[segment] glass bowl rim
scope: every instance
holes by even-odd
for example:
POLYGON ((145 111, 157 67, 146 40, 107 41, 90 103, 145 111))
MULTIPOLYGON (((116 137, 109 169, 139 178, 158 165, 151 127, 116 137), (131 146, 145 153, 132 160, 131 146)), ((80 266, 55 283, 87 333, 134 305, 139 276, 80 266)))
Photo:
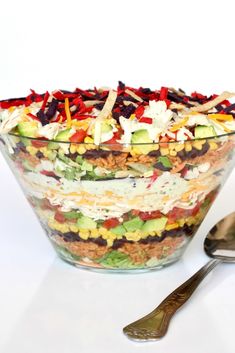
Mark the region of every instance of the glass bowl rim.
POLYGON ((104 142, 96 145, 94 142, 79 142, 63 141, 59 141, 54 139, 50 140, 42 137, 32 137, 20 135, 16 133, 10 132, 6 134, 3 134, 2 136, 7 136, 7 135, 30 140, 34 141, 38 141, 50 143, 51 142, 60 144, 77 145, 87 145, 91 146, 92 145, 96 147, 96 148, 100 146, 103 147, 107 147, 111 146, 116 147, 121 147, 142 146, 157 146, 164 147, 165 145, 176 144, 192 143, 197 141, 208 140, 217 140, 224 137, 228 137, 234 135, 235 135, 235 131, 231 132, 219 135, 200 138, 196 138, 187 140, 181 140, 164 142, 140 143, 106 143, 104 142))

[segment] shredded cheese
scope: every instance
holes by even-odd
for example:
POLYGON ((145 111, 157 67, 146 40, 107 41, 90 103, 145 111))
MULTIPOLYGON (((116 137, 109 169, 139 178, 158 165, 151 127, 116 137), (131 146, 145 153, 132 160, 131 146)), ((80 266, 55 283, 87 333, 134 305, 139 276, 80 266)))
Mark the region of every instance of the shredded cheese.
POLYGON ((178 123, 174 124, 170 130, 170 131, 174 132, 178 130, 182 127, 184 127, 189 119, 188 117, 185 117, 183 120, 178 123))
POLYGON ((233 116, 230 114, 209 114, 208 117, 209 118, 214 120, 225 121, 233 121, 233 116))
POLYGON ((100 112, 95 121, 94 142, 97 146, 98 145, 100 144, 101 136, 101 127, 103 120, 107 118, 111 113, 114 105, 116 101, 117 96, 117 92, 110 89, 109 94, 103 108, 100 112))

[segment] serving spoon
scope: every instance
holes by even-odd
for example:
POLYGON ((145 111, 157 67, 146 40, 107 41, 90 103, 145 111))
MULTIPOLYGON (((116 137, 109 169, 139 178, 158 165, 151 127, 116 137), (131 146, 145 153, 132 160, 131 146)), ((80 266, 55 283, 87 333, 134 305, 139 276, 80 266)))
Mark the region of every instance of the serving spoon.
POLYGON ((208 234, 204 242, 204 249, 207 255, 213 258, 190 278, 164 299, 157 308, 142 318, 130 324, 123 329, 123 331, 131 340, 143 341, 156 340, 162 337, 166 334, 171 318, 180 307, 190 298, 192 294, 201 282, 210 271, 221 262, 231 263, 235 262, 235 211, 224 218, 213 227, 208 234))

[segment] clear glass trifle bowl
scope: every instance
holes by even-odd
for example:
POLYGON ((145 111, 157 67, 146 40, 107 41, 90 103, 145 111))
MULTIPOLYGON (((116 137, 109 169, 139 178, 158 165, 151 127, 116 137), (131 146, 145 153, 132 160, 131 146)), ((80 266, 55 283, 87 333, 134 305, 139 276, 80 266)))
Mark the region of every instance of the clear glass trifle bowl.
MULTIPOLYGON (((78 130, 71 131, 71 121, 64 111, 65 120, 59 122, 64 126, 55 137, 35 136, 40 121, 33 120, 34 114, 28 112, 28 106, 20 101, 13 109, 9 99, 2 104, 2 111, 19 116, 19 109, 24 109, 26 115, 31 114, 30 119, 16 124, 0 135, 0 148, 57 253, 62 259, 78 267, 100 270, 129 271, 157 269, 176 261, 181 257, 190 241, 193 237, 234 165, 234 152, 235 136, 233 131, 229 130, 219 136, 211 133, 211 125, 201 125, 193 138, 177 140, 165 133, 157 142, 149 141, 148 129, 142 128, 131 133, 131 141, 122 141, 115 131, 107 141, 96 143, 94 133, 78 136, 85 119, 75 119, 80 123, 78 130)), ((73 113, 70 93, 61 91, 61 100, 67 99, 67 105, 73 113)), ((49 109, 51 101, 45 105, 45 94, 35 103, 36 107, 43 105, 49 109)), ((180 124, 176 119, 171 128, 172 133, 181 129, 180 124)), ((212 111, 214 115, 233 116, 227 112, 219 112, 212 111)), ((216 122, 223 125, 227 122, 223 116, 216 122)), ((2 119, 2 126, 6 126, 7 119, 2 119)), ((59 121, 52 121, 48 126, 53 126, 59 121)), ((141 124, 150 124, 147 119, 141 124)), ((203 114, 194 112, 192 116, 203 114)), ((230 123, 232 118, 227 118, 230 123)))

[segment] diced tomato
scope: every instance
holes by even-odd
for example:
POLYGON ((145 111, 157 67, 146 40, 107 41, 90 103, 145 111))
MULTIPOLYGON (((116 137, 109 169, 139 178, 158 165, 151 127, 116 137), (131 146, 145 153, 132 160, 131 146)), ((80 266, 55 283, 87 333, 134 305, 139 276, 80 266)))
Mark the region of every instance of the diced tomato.
POLYGON ((106 219, 108 220, 104 221, 103 226, 104 227, 108 229, 113 228, 119 225, 120 223, 118 219, 116 218, 109 218, 111 219, 106 219))
POLYGON ((131 215, 138 216, 140 212, 141 211, 133 209, 131 212, 133 214, 131 215))
POLYGON ((57 222, 61 223, 63 223, 67 220, 66 219, 62 213, 58 211, 57 210, 54 216, 54 218, 57 222))
POLYGON ((196 215, 199 211, 201 206, 201 202, 200 202, 192 209, 184 209, 176 207, 175 207, 169 212, 167 216, 168 216, 168 222, 169 224, 172 220, 172 223, 177 220, 183 218, 189 217, 192 216, 196 216, 196 215))
POLYGON ((139 216, 143 221, 150 220, 158 218, 161 218, 162 216, 161 212, 157 210, 158 211, 146 212, 141 212, 140 211, 139 216))
POLYGON ((122 146, 117 140, 121 139, 120 138, 121 132, 121 130, 116 131, 118 132, 114 132, 112 139, 109 140, 104 142, 104 144, 113 144, 112 149, 112 150, 117 151, 118 151, 122 150, 122 146))
POLYGON ((152 118, 146 117, 141 117, 139 120, 139 122, 144 123, 152 124, 152 118))
POLYGON ((75 131, 77 132, 70 137, 70 141, 74 143, 79 143, 83 142, 85 137, 86 137, 87 133, 83 129, 79 129, 81 130, 75 131))
POLYGON ((45 141, 35 140, 31 140, 31 143, 33 147, 38 148, 46 147, 48 144, 49 143, 45 141))

